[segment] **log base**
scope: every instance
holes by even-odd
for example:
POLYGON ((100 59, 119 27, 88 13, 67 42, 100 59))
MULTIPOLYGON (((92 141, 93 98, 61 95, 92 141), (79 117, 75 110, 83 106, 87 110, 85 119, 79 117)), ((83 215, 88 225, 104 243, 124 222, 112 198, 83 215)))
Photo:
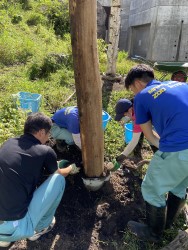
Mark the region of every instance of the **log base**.
POLYGON ((100 189, 104 184, 105 182, 109 181, 110 177, 110 173, 104 177, 94 178, 82 178, 84 184, 86 188, 90 191, 96 191, 100 189))

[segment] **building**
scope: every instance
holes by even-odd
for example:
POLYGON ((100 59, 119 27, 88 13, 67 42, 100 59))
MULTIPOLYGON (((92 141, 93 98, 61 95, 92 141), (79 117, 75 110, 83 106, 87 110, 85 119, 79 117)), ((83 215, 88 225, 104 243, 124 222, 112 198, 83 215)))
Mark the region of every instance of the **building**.
MULTIPOLYGON (((148 60, 155 61, 171 61, 188 62, 188 56, 188 0, 121 0, 121 23, 120 32, 119 49, 122 50, 128 51, 129 55, 132 56, 138 55, 143 57, 148 60)), ((111 0, 98 0, 98 6, 103 9, 105 16, 104 20, 105 24, 103 27, 107 30, 103 33, 107 42, 108 28, 108 21, 110 13, 110 8, 111 0)))

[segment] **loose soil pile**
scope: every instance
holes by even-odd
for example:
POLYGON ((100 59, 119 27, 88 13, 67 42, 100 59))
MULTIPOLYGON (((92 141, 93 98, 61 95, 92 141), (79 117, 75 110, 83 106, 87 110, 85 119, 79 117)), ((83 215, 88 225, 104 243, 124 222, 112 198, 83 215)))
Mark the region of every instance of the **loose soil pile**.
MULTIPOLYGON (((138 220, 138 218, 144 218, 144 203, 140 191, 141 177, 134 169, 140 159, 139 156, 125 160, 123 167, 119 170, 111 173, 110 180, 104 184, 102 188, 96 192, 88 191, 85 187, 82 180, 82 172, 74 176, 70 176, 66 177, 66 187, 64 195, 56 213, 56 224, 53 230, 35 242, 31 242, 28 240, 24 240, 16 242, 9 247, 9 249, 48 250, 98 250, 125 249, 129 249, 129 248, 123 238, 127 223, 130 219, 134 220, 138 220)), ((79 166, 81 159, 81 153, 74 147, 69 147, 63 152, 58 154, 59 159, 65 159, 75 161, 79 166)), ((149 149, 143 149, 142 154, 147 153, 149 149)))

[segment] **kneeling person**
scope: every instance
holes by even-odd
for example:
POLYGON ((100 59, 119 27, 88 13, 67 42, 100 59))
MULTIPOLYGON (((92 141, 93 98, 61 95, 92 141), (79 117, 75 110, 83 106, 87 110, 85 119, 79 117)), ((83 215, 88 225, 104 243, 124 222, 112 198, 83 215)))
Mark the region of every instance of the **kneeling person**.
POLYGON ((11 138, 4 143, 0 149, 0 181, 1 185, 0 200, 0 247, 5 247, 10 246, 11 242, 27 238, 31 240, 37 240, 41 235, 50 231, 53 227, 55 223, 55 219, 54 215, 63 195, 65 186, 65 177, 74 169, 71 165, 66 168, 60 169, 58 167, 56 154, 51 147, 44 145, 47 142, 52 123, 51 119, 41 113, 35 113, 27 117, 24 127, 24 134, 17 138, 11 138), (39 186, 43 173, 44 168, 52 175, 39 186))

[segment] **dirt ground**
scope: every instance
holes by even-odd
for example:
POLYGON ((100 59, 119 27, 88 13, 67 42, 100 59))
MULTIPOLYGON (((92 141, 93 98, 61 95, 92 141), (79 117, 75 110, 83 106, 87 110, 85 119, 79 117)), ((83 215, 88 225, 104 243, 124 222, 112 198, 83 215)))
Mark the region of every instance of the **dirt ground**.
MULTIPOLYGON (((101 250, 129 249, 124 241, 123 236, 124 232, 127 230, 126 226, 128 221, 144 217, 144 203, 140 191, 141 178, 137 175, 135 170, 132 170, 136 165, 140 157, 135 157, 135 159, 128 159, 120 170, 111 173, 111 176, 109 181, 105 183, 101 189, 95 192, 87 190, 83 183, 82 178, 83 174, 82 172, 74 176, 70 176, 66 177, 66 187, 64 195, 56 213, 56 224, 52 231, 47 234, 42 236, 39 240, 32 242, 28 240, 23 240, 13 243, 8 249, 15 250, 19 249, 38 250, 101 250)), ((78 164, 80 164, 81 158, 80 152, 73 147, 69 147, 62 153, 58 153, 58 159, 65 158, 74 161, 78 164), (74 159, 72 159, 72 155, 74 155, 74 159)), ((147 152, 145 148, 142 153, 147 152)))

